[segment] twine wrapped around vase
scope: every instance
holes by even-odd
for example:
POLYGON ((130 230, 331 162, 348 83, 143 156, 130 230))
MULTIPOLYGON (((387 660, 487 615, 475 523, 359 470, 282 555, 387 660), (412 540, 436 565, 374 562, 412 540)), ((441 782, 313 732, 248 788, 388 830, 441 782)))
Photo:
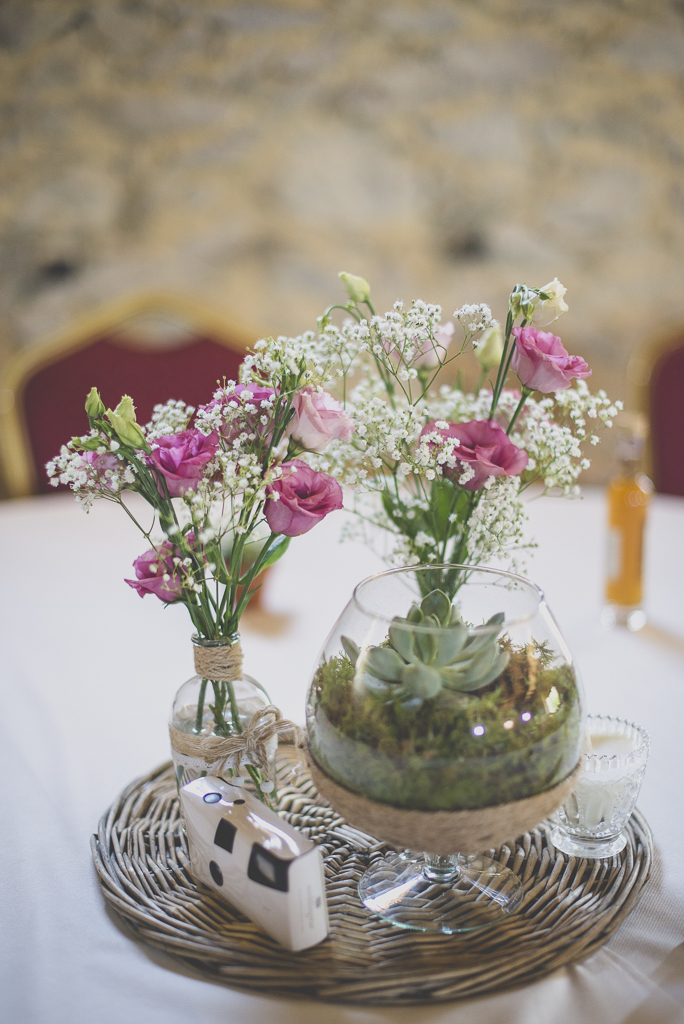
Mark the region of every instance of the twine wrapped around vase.
POLYGON ((219 682, 232 682, 241 677, 243 656, 240 640, 236 640, 233 644, 228 645, 206 646, 198 644, 194 644, 194 658, 195 670, 200 677, 219 682))
POLYGON ((558 808, 572 791, 582 770, 581 760, 564 780, 544 792, 508 803, 473 809, 431 810, 404 809, 381 803, 352 792, 330 778, 316 763, 307 745, 305 749, 309 769, 317 790, 343 818, 352 825, 397 847, 444 855, 455 853, 474 854, 511 840, 532 828, 558 808))
POLYGON ((169 725, 170 738, 173 749, 183 755, 203 760, 207 768, 212 767, 213 773, 220 776, 228 765, 238 774, 243 763, 250 764, 257 768, 271 781, 271 767, 269 761, 267 745, 275 736, 288 731, 294 732, 296 745, 301 746, 303 742, 302 730, 294 723, 283 718, 280 709, 273 705, 267 705, 254 713, 243 733, 226 737, 185 733, 169 725))

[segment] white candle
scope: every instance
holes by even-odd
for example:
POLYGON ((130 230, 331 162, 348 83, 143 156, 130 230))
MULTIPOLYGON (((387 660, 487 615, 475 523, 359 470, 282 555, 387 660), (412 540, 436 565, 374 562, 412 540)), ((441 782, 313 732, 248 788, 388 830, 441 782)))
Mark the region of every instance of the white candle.
POLYGON ((636 743, 632 737, 616 733, 609 733, 607 734, 590 734, 588 738, 588 753, 604 757, 621 756, 626 754, 635 749, 636 743))
POLYGON ((593 857, 611 856, 625 846, 625 840, 622 832, 634 808, 647 761, 649 746, 648 734, 626 721, 605 716, 589 716, 585 752, 582 762, 582 770, 574 791, 557 813, 556 819, 558 826, 552 834, 552 840, 557 847, 570 854, 593 857))
POLYGON ((632 796, 635 785, 643 772, 643 766, 628 756, 638 748, 640 739, 638 734, 613 731, 592 730, 590 718, 584 766, 573 795, 566 802, 564 809, 568 825, 589 836, 607 836, 621 831, 632 809, 632 796))

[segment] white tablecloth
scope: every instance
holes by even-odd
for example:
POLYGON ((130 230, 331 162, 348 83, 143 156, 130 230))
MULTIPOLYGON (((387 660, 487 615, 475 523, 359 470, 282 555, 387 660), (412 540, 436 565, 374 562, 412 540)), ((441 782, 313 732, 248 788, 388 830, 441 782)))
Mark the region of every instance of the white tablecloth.
MULTIPOLYGON (((385 1021, 407 1024, 490 1024, 543 1021, 547 1024, 671 1024, 684 1022, 684 591, 684 500, 656 498, 650 516, 647 541, 647 601, 651 624, 639 634, 603 630, 598 621, 602 595, 605 508, 600 492, 589 492, 584 501, 539 500, 530 504, 530 529, 541 545, 531 560, 529 575, 543 587, 582 672, 589 710, 627 716, 650 730, 653 748, 639 803, 656 836, 655 869, 642 901, 609 945, 585 963, 524 988, 462 1003, 396 1009, 359 1009, 244 994, 172 971, 163 957, 132 942, 105 911, 87 845, 102 812, 129 781, 168 758, 167 711, 175 690, 192 672, 189 619, 183 607, 165 609, 153 596, 142 600, 121 581, 145 544, 119 510, 102 502, 86 517, 69 496, 57 495, 0 505, 3 544, 0 625, 2 814, 1 818, 0 1021, 4 1024, 173 1024, 205 1022, 364 1024, 385 1021)), ((267 605, 293 616, 289 631, 277 638, 245 632, 246 669, 262 682, 287 716, 302 721, 306 687, 318 650, 357 581, 383 565, 360 545, 337 543, 341 513, 296 542, 268 580, 267 605)))

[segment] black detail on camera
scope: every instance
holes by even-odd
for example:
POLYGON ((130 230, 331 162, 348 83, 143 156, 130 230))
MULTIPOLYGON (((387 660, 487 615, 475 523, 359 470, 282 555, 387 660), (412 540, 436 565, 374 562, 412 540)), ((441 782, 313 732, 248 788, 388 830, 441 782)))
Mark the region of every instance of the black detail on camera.
POLYGON ((214 838, 214 844, 220 847, 226 851, 232 854, 234 841, 237 831, 236 826, 223 817, 218 824, 214 838))
POLYGON ((286 893, 289 888, 288 877, 289 861, 281 860, 258 843, 253 843, 248 868, 248 878, 260 884, 286 893))

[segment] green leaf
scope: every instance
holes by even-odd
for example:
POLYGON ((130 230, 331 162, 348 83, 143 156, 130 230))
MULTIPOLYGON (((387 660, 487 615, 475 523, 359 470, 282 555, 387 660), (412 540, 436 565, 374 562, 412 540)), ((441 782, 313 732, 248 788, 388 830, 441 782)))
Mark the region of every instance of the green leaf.
POLYGON ((422 622, 423 618, 423 614, 421 608, 415 603, 413 603, 407 617, 407 621, 416 624, 422 622))
POLYGON ((394 648, 406 662, 411 662, 415 660, 414 649, 414 634, 406 620, 395 617, 392 622, 389 628, 389 638, 394 648))
POLYGON ((485 676, 489 671, 498 658, 499 652, 498 645, 490 643, 486 646, 475 653, 468 674, 471 679, 479 678, 485 676))
POLYGON ((276 563, 285 553, 289 546, 291 538, 289 536, 279 535, 274 540, 267 550, 267 557, 261 568, 260 572, 276 563))
POLYGON ((434 616, 440 625, 448 623, 451 611, 451 603, 448 596, 442 590, 436 589, 429 593, 421 602, 421 608, 425 617, 434 616))
POLYGON ((80 450, 91 451, 95 451, 104 444, 102 438, 90 438, 83 440, 78 437, 72 437, 71 442, 74 446, 76 448, 80 450))
POLYGON ((421 623, 422 626, 437 630, 442 628, 442 624, 439 618, 435 614, 431 614, 424 617, 421 623))
POLYGON ((486 626, 491 627, 495 625, 501 626, 505 619, 505 612, 495 614, 487 621, 486 626))
POLYGON ((454 486, 449 480, 443 479, 434 481, 431 488, 431 510, 433 519, 435 536, 437 540, 444 540, 451 533, 451 525, 449 519, 454 501, 454 486))
POLYGON ((457 624, 440 632, 437 636, 437 649, 433 664, 437 667, 441 667, 449 665, 453 662, 460 653, 466 642, 468 637, 468 632, 466 627, 462 624, 457 624))
POLYGON ((449 626, 462 623, 462 619, 457 608, 454 606, 451 610, 449 621, 449 626))
POLYGON ((383 490, 381 498, 383 507, 387 515, 395 525, 400 525, 403 517, 401 507, 398 508, 392 496, 388 490, 383 490))
POLYGON ((510 658, 510 653, 507 651, 499 651, 494 663, 489 670, 484 675, 480 675, 471 683, 461 688, 462 692, 471 692, 475 690, 480 689, 489 684, 499 677, 506 667, 510 658))
POLYGON ((433 661, 437 647, 437 634, 429 631, 423 631, 419 629, 415 634, 415 646, 417 655, 423 663, 428 664, 433 661))
POLYGON ((468 680, 467 670, 466 672, 462 666, 457 666, 451 665, 440 669, 440 675, 444 686, 449 689, 455 691, 460 692, 468 680))
POLYGON ((473 657, 481 650, 493 641, 493 634, 482 633, 474 637, 471 636, 464 648, 462 653, 463 657, 473 657))
POLYGON ((231 581, 230 575, 228 574, 221 548, 219 543, 214 542, 206 545, 205 550, 207 560, 215 564, 215 568, 212 574, 214 578, 224 585, 229 585, 231 581))
POLYGON ((358 645, 352 640, 346 636, 342 636, 341 639, 342 644, 346 653, 353 665, 356 665, 360 651, 358 645))
POLYGON ((427 699, 434 697, 442 687, 442 682, 439 672, 425 665, 408 665, 403 668, 401 675, 401 681, 412 696, 427 699))
POLYGON ((395 682, 399 681, 401 677, 401 671, 404 666, 404 663, 398 654, 389 648, 374 647, 368 651, 366 667, 369 672, 377 677, 386 681, 395 682))

